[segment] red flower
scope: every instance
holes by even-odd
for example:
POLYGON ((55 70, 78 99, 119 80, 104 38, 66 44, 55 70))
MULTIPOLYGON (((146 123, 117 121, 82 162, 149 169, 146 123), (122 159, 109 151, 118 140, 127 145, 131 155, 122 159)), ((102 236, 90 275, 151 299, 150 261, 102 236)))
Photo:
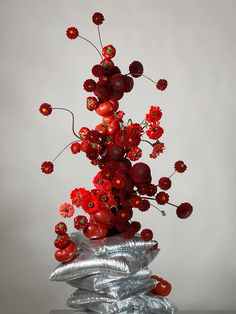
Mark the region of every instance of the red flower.
POLYGON ((121 209, 117 212, 116 216, 120 218, 125 219, 127 221, 131 219, 133 215, 133 214, 132 210, 122 209, 121 209))
POLYGON ((160 127, 158 123, 156 124, 151 124, 149 129, 146 132, 147 136, 151 139, 157 140, 158 139, 163 135, 164 131, 162 127, 160 127))
POLYGON ((124 142, 125 140, 125 146, 130 147, 138 146, 140 143, 141 139, 140 135, 132 132, 127 132, 125 136, 124 142))
POLYGON ((76 153, 80 152, 80 143, 76 142, 77 143, 73 143, 70 148, 72 153, 74 154, 78 154, 76 153))
POLYGON ((164 143, 162 143, 158 141, 157 143, 153 145, 153 151, 150 155, 149 154, 150 158, 154 158, 154 159, 162 153, 163 153, 163 152, 165 148, 164 143))
POLYGON ((171 180, 167 177, 163 177, 161 178, 160 178, 158 183, 159 187, 163 190, 168 190, 171 186, 171 180))
POLYGON ((86 157, 90 159, 90 160, 94 160, 98 157, 98 153, 97 149, 91 148, 93 147, 88 147, 86 151, 86 157))
POLYGON ((140 206, 141 206, 142 202, 142 198, 139 196, 136 195, 132 196, 130 200, 132 207, 137 208, 140 206))
POLYGON ((136 232, 134 228, 130 226, 129 227, 125 229, 122 233, 122 236, 126 239, 130 239, 134 238, 136 232))
POLYGON ((95 189, 102 190, 102 186, 104 182, 104 180, 102 176, 102 171, 100 171, 100 173, 99 171, 95 177, 94 178, 93 180, 94 186, 97 188, 95 189))
POLYGON ((141 232, 141 236, 142 240, 147 242, 151 240, 152 240, 153 236, 153 234, 151 230, 149 229, 145 229, 141 232))
POLYGON ((46 161, 41 164, 41 169, 43 173, 47 174, 51 174, 53 172, 54 168, 54 167, 53 163, 49 161, 46 161))
POLYGON ((193 208, 191 204, 187 203, 182 203, 182 204, 178 206, 176 212, 177 216, 181 219, 184 219, 188 217, 192 214, 193 208))
POLYGON ((141 195, 147 195, 149 189, 148 186, 150 185, 143 183, 145 184, 139 184, 138 187, 138 193, 141 195))
POLYGON ((124 92, 126 92, 126 93, 131 91, 133 87, 134 83, 133 78, 129 76, 124 76, 124 84, 125 82, 124 92))
POLYGON ((68 216, 68 218, 72 217, 74 213, 74 209, 73 206, 67 203, 63 203, 65 204, 61 204, 59 208, 59 212, 62 217, 67 218, 68 216))
POLYGON ((149 196, 154 196, 155 195, 157 191, 157 187, 156 186, 152 184, 148 184, 147 187, 146 195, 147 194, 149 196))
POLYGON ((129 68, 130 74, 135 78, 136 78, 140 77, 143 73, 143 66, 140 62, 136 61, 134 61, 130 64, 129 68))
POLYGON ((158 107, 151 106, 148 114, 146 114, 146 120, 151 123, 153 123, 157 122, 161 119, 162 115, 161 109, 158 107))
POLYGON ((127 156, 130 160, 134 161, 139 160, 142 156, 142 150, 140 148, 136 147, 132 147, 130 151, 128 152, 127 156))
POLYGON ((87 226, 88 220, 86 216, 80 215, 78 217, 77 215, 74 219, 74 227, 79 230, 82 229, 83 229, 87 226))
POLYGON ((125 185, 125 178, 123 176, 119 175, 115 175, 112 180, 112 186, 118 189, 120 189, 124 187, 125 185))
POLYGON ((66 34, 68 38, 72 40, 72 39, 76 39, 77 38, 79 34, 78 29, 74 27, 71 27, 67 29, 66 34))
POLYGON ((121 91, 123 92, 125 87, 125 83, 123 77, 125 77, 121 74, 116 74, 114 75, 113 75, 110 82, 114 90, 121 91))
POLYGON ((96 82, 92 79, 88 79, 84 82, 83 86, 85 91, 89 92, 93 92, 95 90, 96 86, 96 82))
POLYGON ((80 150, 86 152, 90 146, 90 144, 86 141, 82 141, 80 145, 80 150))
POLYGON ((86 188, 81 188, 77 189, 77 188, 75 189, 71 192, 70 197, 72 201, 72 204, 76 206, 77 207, 81 206, 83 199, 90 195, 90 192, 86 190, 84 189, 86 188))
POLYGON ((100 135, 98 131, 94 130, 90 130, 87 134, 85 140, 89 141, 90 143, 94 143, 98 142, 100 135))
POLYGON ((98 82, 95 89, 94 90, 94 94, 100 99, 104 100, 104 101, 109 99, 111 92, 111 86, 106 82, 98 82))
POLYGON ((47 103, 43 103, 40 107, 39 109, 40 113, 46 116, 50 115, 52 111, 52 109, 51 105, 47 103))
POLYGON ((182 173, 186 171, 187 167, 184 163, 183 161, 179 161, 175 162, 175 163, 174 167, 177 172, 182 173))
POLYGON ((99 64, 95 65, 94 65, 92 69, 92 74, 96 77, 100 77, 104 75, 105 70, 103 66, 99 64))
POLYGON ((142 202, 138 208, 139 210, 143 212, 148 210, 150 207, 150 202, 148 200, 144 199, 142 199, 142 202))
POLYGON ((143 130, 141 126, 139 126, 141 125, 137 123, 133 123, 131 124, 127 127, 127 131, 132 134, 136 134, 141 135, 143 132, 143 130))
POLYGON ((165 90, 168 84, 166 80, 164 79, 160 79, 156 84, 156 88, 162 91, 165 90))
POLYGON ((123 128, 122 130, 117 131, 115 135, 115 143, 120 146, 123 147, 125 146, 125 140, 126 132, 123 128))
POLYGON ((134 221, 130 224, 130 228, 133 228, 135 232, 135 233, 139 231, 141 229, 141 225, 138 221, 134 221))
POLYGON ((158 204, 162 205, 166 204, 169 200, 169 195, 167 193, 163 192, 159 192, 156 196, 156 200, 158 204))
POLYGON ((99 203, 95 195, 89 195, 91 196, 87 196, 84 200, 83 198, 82 205, 82 207, 86 213, 90 214, 90 215, 95 213, 99 211, 99 203))
POLYGON ((104 181, 104 183, 102 185, 102 190, 107 192, 110 193, 112 189, 112 185, 110 181, 104 181))
POLYGON ((92 19, 93 23, 97 25, 101 25, 103 23, 104 19, 104 17, 101 13, 97 12, 93 14, 92 19))

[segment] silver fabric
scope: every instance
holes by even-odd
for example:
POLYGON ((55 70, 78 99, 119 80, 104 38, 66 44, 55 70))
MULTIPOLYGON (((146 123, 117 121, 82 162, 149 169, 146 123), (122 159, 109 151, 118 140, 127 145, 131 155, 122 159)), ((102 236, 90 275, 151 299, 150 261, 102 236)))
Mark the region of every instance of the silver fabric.
POLYGON ((120 252, 116 252, 112 254, 99 256, 95 256, 91 253, 84 252, 80 253, 70 261, 66 263, 61 263, 52 273, 49 278, 52 281, 69 281, 74 279, 81 278, 94 274, 107 275, 128 276, 135 273, 141 269, 149 265, 151 261, 155 258, 159 250, 150 250, 150 249, 141 254, 137 253, 120 252))
POLYGON ((169 299, 164 297, 158 296, 150 292, 148 293, 139 295, 137 302, 138 304, 134 308, 141 311, 147 311, 147 309, 150 313, 167 314, 174 314, 178 309, 169 299))
POLYGON ((116 251, 141 252, 153 247, 157 243, 153 240, 147 242, 143 241, 139 235, 137 235, 132 239, 127 240, 121 235, 117 235, 95 240, 91 240, 84 237, 82 232, 78 231, 70 234, 72 241, 76 242, 79 248, 81 248, 92 252, 96 255, 108 254, 116 251))
POLYGON ((114 285, 121 284, 125 282, 127 283, 128 281, 133 280, 144 280, 150 278, 152 274, 150 270, 146 267, 134 274, 126 277, 122 276, 107 276, 96 274, 98 275, 93 275, 83 278, 75 279, 66 283, 77 288, 83 288, 88 290, 101 291, 105 291, 114 285))
POLYGON ((111 302, 115 300, 115 299, 106 295, 101 293, 93 292, 81 289, 78 289, 68 298, 67 303, 68 306, 73 308, 77 308, 77 305, 83 305, 106 302, 111 302))

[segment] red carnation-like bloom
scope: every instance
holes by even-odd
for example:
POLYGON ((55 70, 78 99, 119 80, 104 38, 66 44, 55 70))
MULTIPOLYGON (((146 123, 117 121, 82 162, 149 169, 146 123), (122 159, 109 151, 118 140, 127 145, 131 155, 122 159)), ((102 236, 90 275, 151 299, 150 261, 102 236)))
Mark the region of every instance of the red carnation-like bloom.
POLYGON ((103 23, 104 19, 104 17, 101 13, 97 12, 93 14, 92 19, 93 23, 97 25, 101 25, 103 23))
POLYGON ((98 131, 94 130, 90 130, 86 135, 85 141, 86 140, 90 142, 90 143, 94 143, 98 142, 100 135, 98 131))
POLYGON ((96 77, 102 77, 104 74, 105 70, 103 66, 99 64, 95 65, 94 65, 92 69, 92 74, 96 77))
POLYGON ((166 80, 164 79, 160 79, 156 84, 156 88, 162 91, 165 90, 168 84, 166 80))
POLYGON ((41 169, 43 173, 47 174, 51 174, 53 172, 54 168, 54 167, 53 163, 49 161, 46 161, 41 164, 41 169))
POLYGON ((146 132, 147 136, 151 139, 157 140, 158 139, 162 136, 164 132, 163 128, 158 125, 160 124, 151 124, 149 129, 146 132))
POLYGON ((77 215, 74 219, 74 226, 77 230, 84 229, 87 225, 88 224, 88 220, 86 216, 80 215, 78 217, 77 215))
POLYGON ((72 39, 76 39, 77 38, 79 34, 78 29, 74 27, 71 27, 67 29, 66 34, 68 38, 72 40, 72 39))
POLYGON ((68 216, 68 218, 72 217, 74 213, 74 209, 73 206, 67 203, 63 203, 65 204, 61 204, 59 208, 59 212, 62 217, 67 218, 68 216))
POLYGON ((120 218, 125 219, 127 221, 131 219, 133 215, 133 214, 132 210, 125 209, 121 209, 117 212, 116 216, 120 218))
POLYGON ((175 170, 180 173, 182 173, 186 171, 187 167, 184 163, 183 161, 177 161, 174 166, 175 170))
POLYGON ((116 74, 114 75, 113 75, 110 82, 114 90, 121 91, 123 92, 125 87, 125 82, 123 78, 124 76, 121 74, 116 74))
POLYGON ((124 76, 124 84, 125 82, 124 92, 128 93, 129 92, 133 89, 134 83, 133 78, 129 76, 124 76))
POLYGON ((83 199, 82 203, 82 207, 86 213, 90 214, 91 215, 98 212, 99 210, 99 201, 98 203, 97 199, 95 195, 91 195, 89 196, 84 199, 83 199))
POLYGON ((91 160, 95 160, 98 156, 99 153, 98 153, 97 149, 91 148, 93 147, 88 147, 86 151, 86 157, 91 160))
POLYGON ((100 99, 104 100, 108 100, 110 96, 111 92, 111 86, 106 82, 98 82, 95 89, 94 90, 94 94, 100 99))
POLYGON ((73 143, 70 148, 72 153, 75 154, 79 153, 80 151, 80 143, 76 142, 77 143, 73 143))
POLYGON ((81 206, 83 199, 92 194, 88 191, 84 189, 86 188, 77 188, 75 189, 71 192, 70 197, 72 201, 72 204, 76 206, 77 207, 81 206))
POLYGON ((102 185, 102 191, 104 191, 110 194, 110 193, 112 189, 112 185, 110 181, 104 181, 104 183, 102 185))
POLYGON ((127 128, 127 132, 129 132, 130 134, 134 134, 138 135, 136 134, 140 135, 144 132, 141 126, 139 126, 141 125, 137 123, 134 123, 130 124, 127 128))
POLYGON ((131 226, 129 226, 129 227, 125 229, 122 233, 122 236, 126 239, 130 239, 134 238, 136 232, 134 228, 131 226))
POLYGON ((130 200, 132 207, 137 208, 140 206, 141 206, 142 202, 142 198, 139 196, 136 195, 132 196, 130 200))
POLYGON ((83 86, 85 91, 89 92, 93 92, 95 89, 97 84, 96 83, 93 79, 88 79, 84 82, 83 86))
POLYGON ((115 175, 112 180, 112 186, 118 189, 120 189, 124 187, 125 185, 125 178, 123 176, 119 175, 115 175))
POLYGON ((168 190, 171 186, 171 180, 167 177, 163 177, 161 178, 160 178, 158 183, 159 187, 163 190, 168 190))
POLYGON ((135 78, 136 78, 140 77, 143 73, 143 65, 138 61, 134 61, 130 64, 129 69, 129 71, 131 75, 135 78))
POLYGON ((158 204, 162 205, 166 204, 169 200, 169 195, 167 193, 163 192, 159 192, 156 196, 156 200, 158 204))
POLYGON ((154 159, 162 153, 163 153, 163 152, 165 148, 164 143, 162 143, 158 141, 157 143, 153 145, 153 150, 151 154, 149 156, 154 159))
POLYGON ((115 135, 115 139, 114 137, 115 143, 119 146, 124 147, 125 145, 125 141, 126 131, 123 129, 121 129, 117 131, 115 135))
POLYGON ((102 190, 102 186, 104 182, 104 180, 102 176, 102 171, 99 171, 96 176, 95 176, 93 180, 94 186, 95 186, 97 190, 102 190))
POLYGON ((127 156, 130 160, 134 161, 139 160, 142 156, 142 150, 138 147, 132 147, 130 151, 128 152, 127 156))
POLYGON ((139 207, 138 208, 139 210, 143 212, 148 210, 150 207, 150 202, 148 200, 144 199, 142 199, 142 201, 139 207))
POLYGON ((157 191, 157 187, 156 186, 152 184, 148 184, 147 187, 146 195, 147 194, 149 196, 154 196, 155 195, 157 191))
POLYGON ((39 109, 40 113, 46 116, 50 115, 52 111, 52 109, 51 105, 47 103, 43 103, 40 107, 39 109))
POLYGON ((147 195, 149 189, 148 186, 150 185, 143 183, 145 184, 139 184, 138 187, 138 193, 141 195, 147 195))
POLYGON ((138 221, 134 221, 130 224, 130 228, 133 228, 135 232, 135 233, 139 231, 141 229, 141 225, 138 221))
POLYGON ((145 229, 141 232, 141 236, 142 240, 147 242, 151 240, 152 240, 153 236, 153 234, 151 230, 149 229, 145 229))
POLYGON ((188 217, 192 214, 193 208, 191 204, 187 203, 183 203, 177 207, 176 212, 177 216, 181 219, 184 219, 188 217))
POLYGON ((136 134, 132 132, 127 132, 124 139, 125 143, 125 146, 130 147, 138 146, 140 144, 141 138, 139 134, 136 134))
POLYGON ((161 119, 162 115, 161 109, 159 107, 151 106, 148 114, 146 114, 146 119, 148 122, 153 123, 157 122, 161 119))

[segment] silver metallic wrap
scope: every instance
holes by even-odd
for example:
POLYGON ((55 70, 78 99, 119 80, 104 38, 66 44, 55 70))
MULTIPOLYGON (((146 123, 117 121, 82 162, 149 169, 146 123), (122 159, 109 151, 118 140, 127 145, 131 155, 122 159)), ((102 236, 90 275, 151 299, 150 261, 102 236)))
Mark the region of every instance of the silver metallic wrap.
POLYGON ((151 261, 155 258, 159 250, 150 250, 150 249, 142 253, 116 252, 112 254, 99 256, 95 256, 91 253, 84 252, 80 253, 70 261, 65 263, 61 263, 53 272, 50 276, 49 279, 53 281, 69 281, 74 279, 81 278, 94 274, 111 275, 124 276, 128 276, 135 273, 141 269, 149 265, 151 261))
POLYGON ((139 304, 138 306, 134 306, 135 309, 143 311, 149 311, 149 313, 168 314, 174 314, 178 309, 170 300, 164 297, 158 296, 150 292, 146 294, 140 294, 138 298, 139 304))
POLYGON ((86 250, 93 252, 95 255, 99 255, 112 253, 116 251, 141 252, 153 247, 157 242, 153 240, 147 242, 143 241, 139 235, 137 235, 132 239, 126 239, 121 236, 123 235, 117 235, 103 238, 94 240, 91 240, 83 236, 82 232, 78 231, 70 234, 72 241, 76 242, 79 247, 86 250))
POLYGON ((100 291, 104 291, 108 290, 111 286, 121 284, 125 282, 126 283, 131 280, 144 280, 150 278, 152 274, 150 270, 146 267, 134 274, 126 277, 122 276, 109 276, 99 275, 99 274, 77 279, 67 282, 69 284, 77 288, 83 288, 89 290, 100 291))

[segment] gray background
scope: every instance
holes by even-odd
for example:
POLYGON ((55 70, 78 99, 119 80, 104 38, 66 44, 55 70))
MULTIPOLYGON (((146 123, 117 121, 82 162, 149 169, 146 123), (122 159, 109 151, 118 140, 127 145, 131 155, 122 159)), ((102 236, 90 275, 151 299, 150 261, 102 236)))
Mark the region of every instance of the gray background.
MULTIPOLYGON (((123 98, 120 104, 127 116, 138 122, 142 120, 150 105, 159 105, 163 111, 162 125, 166 131, 162 138, 166 145, 165 153, 156 160, 149 159, 150 147, 146 146, 143 160, 149 163, 156 182, 160 176, 171 175, 175 160, 183 159, 188 166, 188 172, 173 177, 173 187, 169 194, 173 203, 190 202, 194 205, 194 214, 186 221, 178 221, 173 208, 166 208, 167 216, 163 217, 153 209, 144 214, 136 212, 135 217, 144 227, 152 229, 162 251, 151 266, 154 274, 160 275, 172 283, 173 289, 170 297, 181 310, 236 310, 235 291, 235 128, 235 18, 236 1, 183 0, 177 1, 134 1, 24 0, 0 0, 1 59, 1 134, 1 240, 0 279, 1 313, 43 314, 54 308, 64 308, 65 300, 74 289, 63 284, 49 283, 48 276, 57 264, 53 257, 54 225, 61 220, 58 211, 59 204, 69 201, 70 191, 76 187, 92 188, 92 178, 98 169, 89 165, 84 155, 72 155, 69 150, 55 163, 55 172, 50 176, 43 175, 40 170, 41 161, 52 159, 62 147, 74 139, 70 124, 70 117, 62 112, 55 112, 49 118, 39 115, 38 108, 43 101, 56 106, 64 106, 74 111, 76 116, 76 130, 85 125, 92 127, 99 122, 99 117, 85 109, 85 100, 88 95, 82 88, 84 80, 91 77, 90 68, 100 60, 96 51, 81 40, 70 41, 64 36, 68 26, 77 26, 81 34, 99 45, 95 26, 91 22, 92 13, 101 11, 106 19, 102 27, 103 44, 113 44, 117 49, 116 63, 125 74, 132 60, 140 60, 144 65, 145 73, 154 79, 167 78, 170 86, 165 93, 158 92, 153 84, 142 78, 136 80, 134 90, 123 98)), ((72 231, 72 220, 68 224, 72 231)))

